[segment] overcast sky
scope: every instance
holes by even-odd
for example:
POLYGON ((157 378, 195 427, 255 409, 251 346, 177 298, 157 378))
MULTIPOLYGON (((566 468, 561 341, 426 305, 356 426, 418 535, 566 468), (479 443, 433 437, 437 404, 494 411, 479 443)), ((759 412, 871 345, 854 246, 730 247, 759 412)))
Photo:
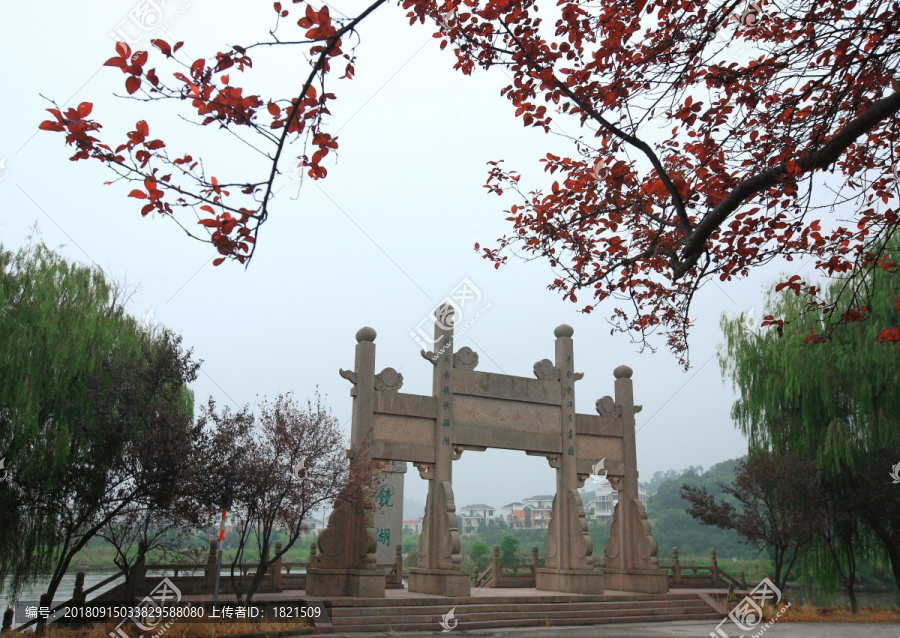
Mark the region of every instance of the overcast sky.
MULTIPOLYGON (((491 305, 458 342, 481 353, 479 369, 531 377, 534 361, 553 357, 553 329, 564 322, 574 327, 576 369, 586 373, 576 390, 576 410, 593 414, 596 398, 613 393, 613 368, 624 363, 634 368, 635 401, 645 407, 637 418, 639 471, 644 479, 659 470, 710 465, 746 453, 746 442, 730 421, 734 390, 722 381, 716 357, 721 313, 761 312, 763 286, 783 270, 796 271, 802 264, 776 264, 744 281, 707 285, 695 299, 691 370, 685 373, 667 350, 640 353, 624 334, 610 335, 607 305, 588 315, 545 288, 553 278, 548 263, 514 261, 498 272, 472 250, 476 241, 487 247, 511 228, 503 211, 516 201, 487 194, 483 187, 490 159, 522 172, 524 185, 545 184, 539 159, 549 152, 574 154, 572 142, 522 126, 499 91, 508 81, 501 70, 467 76, 453 70, 454 55, 431 38, 432 28, 409 26, 400 7, 385 6, 363 24, 354 80, 335 82, 330 132, 339 131, 340 152, 325 181, 305 183, 301 191, 283 174, 252 264, 247 270, 233 263, 213 268, 211 247, 187 238, 170 219, 141 218, 139 201, 127 198, 128 184, 102 185, 112 175, 96 162, 71 162, 61 134, 37 131, 49 105, 39 93, 68 106, 94 102, 93 118, 104 123, 103 138, 119 141, 138 119, 147 119, 152 134, 166 139, 173 157, 187 151, 204 158, 207 172, 226 182, 258 178, 263 167, 253 153, 221 132, 179 124, 172 105, 145 105, 112 96, 124 92, 121 71, 100 65, 115 53, 111 33, 139 3, 105 0, 84 3, 3 3, 0 33, 5 63, 0 68, 0 159, 0 240, 7 249, 19 248, 37 223, 43 240, 71 259, 96 263, 110 276, 134 288, 130 309, 139 318, 152 309, 154 318, 182 335, 204 365, 194 388, 199 404, 210 395, 234 406, 290 390, 303 400, 319 388, 349 435, 350 385, 337 371, 353 367, 356 330, 365 325, 377 330, 377 371, 390 365, 404 374, 403 392, 431 394, 431 367, 410 335, 434 306, 466 278, 481 292, 480 306, 491 305)), ((274 15, 271 2, 170 0, 165 5, 168 37, 183 41, 190 58, 206 57, 231 45, 265 40, 274 15)), ((496 506, 555 489, 554 473, 545 460, 510 451, 467 452, 453 466, 457 505, 480 502, 496 506)), ((245 85, 281 98, 295 94, 304 76, 302 61, 260 53, 245 85)), ((412 467, 406 478, 406 496, 425 502, 426 484, 412 467)), ((339 1, 332 6, 350 15, 364 4, 339 1)))

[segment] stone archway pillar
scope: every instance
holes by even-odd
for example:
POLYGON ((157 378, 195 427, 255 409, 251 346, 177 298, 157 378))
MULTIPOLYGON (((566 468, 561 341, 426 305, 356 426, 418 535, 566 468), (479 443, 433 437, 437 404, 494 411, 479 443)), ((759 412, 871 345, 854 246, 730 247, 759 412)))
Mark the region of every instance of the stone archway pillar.
POLYGON ((622 442, 624 470, 622 475, 611 475, 607 477, 612 487, 618 491, 618 502, 614 510, 611 526, 611 533, 605 549, 606 563, 604 571, 608 589, 649 593, 664 593, 668 590, 667 571, 659 567, 657 555, 658 545, 651 532, 646 512, 639 498, 635 434, 635 409, 633 397, 632 371, 630 367, 622 365, 614 369, 615 385, 615 406, 622 418, 623 426, 622 442))
POLYGON ((452 463, 454 459, 453 412, 453 308, 443 304, 437 311, 442 320, 435 323, 435 353, 424 353, 433 366, 433 395, 435 402, 434 439, 434 465, 419 465, 420 475, 429 481, 425 513, 419 541, 419 567, 409 569, 409 591, 455 597, 471 595, 470 574, 461 570, 460 541, 452 483, 452 463))
MULTIPOLYGON (((374 506, 370 486, 363 486, 363 504, 352 498, 339 498, 329 519, 327 527, 318 537, 318 554, 315 568, 307 569, 307 594, 317 596, 385 597, 385 573, 376 566, 376 531, 374 523, 374 506)), ((351 465, 358 464, 363 457, 365 443, 371 440, 374 420, 375 366, 375 330, 365 326, 356 333, 355 367, 353 372, 340 372, 355 385, 351 391, 353 399, 351 437, 349 457, 351 465)))
POLYGON ((602 572, 594 570, 592 557, 593 545, 588 532, 587 522, 578 489, 580 483, 577 472, 577 454, 575 398, 574 388, 576 379, 581 377, 574 372, 574 350, 572 336, 575 330, 564 324, 555 329, 555 375, 559 384, 560 410, 559 435, 561 439, 561 453, 556 464, 556 494, 554 499, 551 520, 545 545, 547 558, 545 567, 536 571, 536 589, 586 594, 598 594, 604 592, 604 578, 602 572))

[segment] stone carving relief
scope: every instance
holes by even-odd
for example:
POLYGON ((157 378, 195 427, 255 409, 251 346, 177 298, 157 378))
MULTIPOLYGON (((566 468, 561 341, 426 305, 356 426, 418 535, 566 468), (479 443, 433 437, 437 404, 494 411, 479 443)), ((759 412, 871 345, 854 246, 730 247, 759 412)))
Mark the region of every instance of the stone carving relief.
POLYGON ((453 363, 454 368, 465 368, 473 370, 475 369, 479 362, 479 355, 466 345, 454 354, 453 363))
POLYGON ((386 367, 381 373, 375 375, 375 390, 396 392, 403 386, 403 376, 394 369, 390 367, 386 367))
POLYGON ((549 359, 543 359, 543 360, 536 362, 533 367, 534 374, 538 379, 553 380, 557 380, 559 377, 559 371, 549 359))

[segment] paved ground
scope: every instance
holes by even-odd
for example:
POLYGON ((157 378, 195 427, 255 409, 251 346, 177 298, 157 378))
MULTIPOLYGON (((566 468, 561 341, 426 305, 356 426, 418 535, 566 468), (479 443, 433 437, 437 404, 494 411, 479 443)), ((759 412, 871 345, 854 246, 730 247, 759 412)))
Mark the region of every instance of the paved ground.
MULTIPOLYGON (((336 638, 360 638, 446 636, 450 638, 454 636, 506 636, 510 638, 536 638, 553 637, 574 638, 578 637, 669 638, 708 638, 716 628, 716 623, 688 621, 665 623, 642 623, 569 628, 563 627, 515 629, 466 630, 459 628, 450 632, 424 632, 402 633, 397 632, 345 633, 328 634, 336 638)), ((900 635, 900 624, 886 623, 786 623, 780 624, 776 622, 762 634, 766 638, 896 638, 900 635)), ((729 638, 738 638, 743 634, 734 626, 723 625, 722 629, 729 638)), ((751 632, 744 632, 743 637, 748 638, 757 634, 758 630, 751 632)))

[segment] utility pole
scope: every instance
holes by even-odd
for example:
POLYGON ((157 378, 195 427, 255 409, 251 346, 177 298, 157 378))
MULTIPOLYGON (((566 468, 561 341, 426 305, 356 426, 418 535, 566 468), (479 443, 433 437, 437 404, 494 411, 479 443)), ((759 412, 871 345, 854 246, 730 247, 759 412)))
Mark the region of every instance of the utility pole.
POLYGON ((219 586, 225 531, 225 524, 227 512, 231 507, 232 493, 232 480, 230 474, 226 479, 225 494, 220 525, 219 540, 219 546, 218 551, 214 590, 214 599, 213 604, 216 605, 218 600, 219 586))

